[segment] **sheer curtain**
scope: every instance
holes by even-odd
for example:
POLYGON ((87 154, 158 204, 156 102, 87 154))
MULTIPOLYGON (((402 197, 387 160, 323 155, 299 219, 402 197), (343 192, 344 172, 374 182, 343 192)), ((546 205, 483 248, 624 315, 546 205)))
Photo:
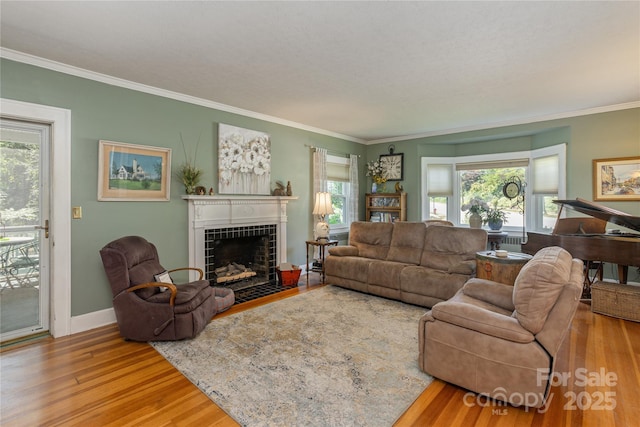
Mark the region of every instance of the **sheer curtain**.
MULTIPOLYGON (((313 156, 313 183, 312 206, 315 202, 315 196, 317 192, 326 192, 328 187, 327 186, 327 150, 323 148, 315 148, 313 156)), ((315 214, 313 223, 314 239, 318 236, 315 235, 316 224, 320 221, 321 217, 315 214)))
POLYGON ((354 221, 358 221, 359 217, 359 197, 358 164, 358 156, 351 153, 350 158, 349 168, 350 190, 349 205, 347 210, 348 214, 348 218, 346 218, 348 224, 354 221))

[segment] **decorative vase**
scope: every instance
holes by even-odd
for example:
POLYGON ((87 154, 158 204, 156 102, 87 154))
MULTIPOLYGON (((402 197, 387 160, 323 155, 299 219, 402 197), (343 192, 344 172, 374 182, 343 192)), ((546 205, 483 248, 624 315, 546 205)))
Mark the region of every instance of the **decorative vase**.
POLYGON ((499 220, 492 220, 488 221, 489 228, 492 230, 499 230, 501 229, 503 224, 503 220, 497 219, 499 220))
POLYGON ((481 228, 482 224, 482 217, 477 213, 472 213, 469 217, 469 222, 470 228, 481 228))
POLYGON ((375 182, 372 183, 372 187, 371 191, 373 195, 374 194, 377 192, 377 183, 375 182))

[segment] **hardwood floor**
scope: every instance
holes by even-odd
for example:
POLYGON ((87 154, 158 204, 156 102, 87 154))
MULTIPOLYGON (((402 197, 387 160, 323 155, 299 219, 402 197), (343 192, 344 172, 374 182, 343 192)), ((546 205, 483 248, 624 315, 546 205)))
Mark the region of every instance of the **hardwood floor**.
MULTIPOLYGON (((37 342, 13 346, 0 352, 0 426, 112 426, 135 425, 165 426, 170 425, 233 426, 237 424, 175 369, 148 344, 122 341, 116 325, 112 325, 58 339, 46 338, 37 342)), ((568 425, 635 426, 640 424, 640 324, 590 313, 589 304, 581 303, 570 332, 560 351, 556 372, 572 374, 566 383, 553 387, 550 404, 545 413, 506 406, 470 395, 467 391, 435 379, 398 420, 395 426, 417 426, 444 425, 451 426, 492 425, 507 426, 568 425), (589 380, 585 386, 581 383, 584 376, 589 380)), ((320 287, 316 283, 238 305, 218 317, 225 316, 320 287)))

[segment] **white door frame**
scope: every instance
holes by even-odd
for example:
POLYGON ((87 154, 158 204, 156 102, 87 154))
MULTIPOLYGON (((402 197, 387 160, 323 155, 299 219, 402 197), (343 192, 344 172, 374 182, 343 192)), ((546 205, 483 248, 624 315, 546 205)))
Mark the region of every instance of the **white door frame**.
POLYGON ((50 157, 51 179, 50 185, 52 197, 50 203, 50 333, 54 338, 71 334, 71 214, 70 210, 71 198, 71 110, 0 98, 0 111, 3 117, 14 119, 39 122, 51 125, 51 146, 50 157))

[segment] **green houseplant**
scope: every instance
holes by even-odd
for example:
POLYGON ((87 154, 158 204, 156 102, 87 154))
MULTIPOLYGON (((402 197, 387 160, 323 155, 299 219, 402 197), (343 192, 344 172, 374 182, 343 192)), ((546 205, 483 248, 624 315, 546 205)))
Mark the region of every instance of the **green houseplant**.
POLYGON ((491 230, 499 230, 502 228, 503 224, 507 222, 506 217, 506 213, 498 208, 491 208, 486 211, 485 216, 482 222, 488 224, 491 230))

